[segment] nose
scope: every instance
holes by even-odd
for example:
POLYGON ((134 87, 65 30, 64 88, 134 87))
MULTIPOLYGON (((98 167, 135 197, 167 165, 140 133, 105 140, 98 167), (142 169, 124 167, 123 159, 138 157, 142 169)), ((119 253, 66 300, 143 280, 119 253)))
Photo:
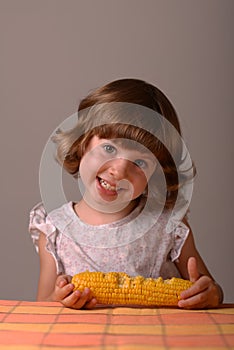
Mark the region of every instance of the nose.
POLYGON ((111 162, 109 169, 109 174, 118 180, 126 178, 129 174, 131 166, 131 162, 128 160, 123 158, 119 158, 112 161, 111 162))

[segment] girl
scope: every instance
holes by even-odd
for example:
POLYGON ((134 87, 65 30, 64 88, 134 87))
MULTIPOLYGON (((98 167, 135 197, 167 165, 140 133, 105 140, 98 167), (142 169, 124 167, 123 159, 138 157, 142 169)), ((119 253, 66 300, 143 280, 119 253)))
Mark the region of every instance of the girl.
POLYGON ((30 213, 30 231, 40 257, 40 274, 37 299, 43 301, 59 301, 65 306, 78 309, 83 308, 93 308, 97 303, 87 288, 83 293, 73 290, 71 276, 84 270, 97 271, 123 271, 133 276, 140 274, 146 277, 156 277, 170 278, 174 276, 185 278, 194 282, 193 286, 182 293, 178 306, 182 308, 198 308, 217 307, 223 300, 223 293, 221 288, 214 280, 196 249, 192 231, 187 221, 187 213, 195 170, 182 140, 180 126, 175 110, 164 94, 157 88, 143 81, 135 79, 122 79, 111 83, 90 93, 79 105, 78 122, 74 128, 66 132, 58 131, 54 139, 57 145, 57 158, 64 169, 77 178, 82 196, 80 201, 67 203, 48 214, 42 204, 37 205, 30 213))

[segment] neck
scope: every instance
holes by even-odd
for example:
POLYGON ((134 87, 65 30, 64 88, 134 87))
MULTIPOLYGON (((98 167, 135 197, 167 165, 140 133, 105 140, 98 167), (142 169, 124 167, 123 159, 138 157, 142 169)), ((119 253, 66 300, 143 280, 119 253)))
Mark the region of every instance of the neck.
POLYGON ((111 213, 102 212, 95 209, 88 205, 86 201, 83 198, 81 201, 75 204, 74 209, 76 213, 82 221, 86 223, 94 226, 99 225, 111 223, 122 219, 132 212, 139 202, 139 199, 134 200, 129 203, 125 208, 117 212, 111 213))

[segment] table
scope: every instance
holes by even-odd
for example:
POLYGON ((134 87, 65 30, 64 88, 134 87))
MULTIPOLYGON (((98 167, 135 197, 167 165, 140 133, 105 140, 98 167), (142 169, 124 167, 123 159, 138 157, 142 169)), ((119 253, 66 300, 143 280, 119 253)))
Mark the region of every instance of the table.
POLYGON ((221 308, 205 310, 183 310, 176 308, 140 308, 118 307, 100 307, 93 310, 76 310, 65 308, 59 303, 0 300, 0 350, 63 350, 67 349, 92 350, 187 350, 203 350, 234 349, 234 304, 225 305, 221 308))

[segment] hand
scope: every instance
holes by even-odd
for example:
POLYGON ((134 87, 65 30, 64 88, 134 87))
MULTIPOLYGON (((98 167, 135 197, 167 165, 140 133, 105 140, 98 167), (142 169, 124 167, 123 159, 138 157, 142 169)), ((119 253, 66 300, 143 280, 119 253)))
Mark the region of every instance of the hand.
POLYGON ((61 275, 59 276, 58 276, 55 284, 55 288, 53 294, 53 300, 61 302, 65 307, 67 307, 77 309, 85 308, 86 309, 91 309, 95 306, 97 302, 96 299, 92 298, 91 291, 87 288, 81 293, 79 290, 73 291, 74 287, 75 286, 71 283, 72 277, 67 275, 61 275))
POLYGON ((198 270, 197 263, 196 259, 194 257, 190 257, 188 261, 188 270, 190 282, 191 281, 195 283, 188 289, 182 292, 180 296, 181 300, 178 302, 178 306, 182 308, 193 309, 197 309, 217 307, 219 305, 222 298, 222 292, 220 288, 209 276, 201 275, 198 270))

